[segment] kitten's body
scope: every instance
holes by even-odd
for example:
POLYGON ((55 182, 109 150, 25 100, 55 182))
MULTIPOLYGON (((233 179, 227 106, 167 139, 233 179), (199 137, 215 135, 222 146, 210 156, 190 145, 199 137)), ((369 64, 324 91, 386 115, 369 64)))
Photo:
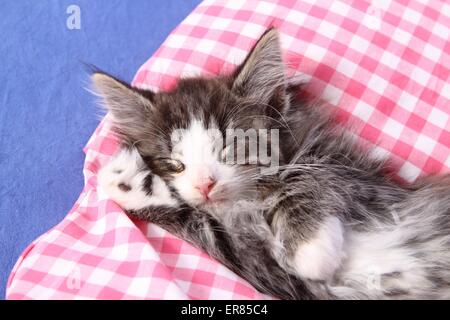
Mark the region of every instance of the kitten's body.
MULTIPOLYGON (((134 214, 160 225, 203 249, 246 279, 261 291, 283 298, 447 298, 450 286, 450 180, 448 176, 407 186, 399 184, 383 173, 383 162, 371 158, 347 136, 332 126, 329 119, 320 109, 300 103, 289 94, 275 30, 271 30, 264 35, 244 62, 232 76, 213 79, 181 79, 177 89, 169 93, 156 94, 131 88, 104 75, 94 75, 94 81, 105 98, 117 132, 127 144, 135 146, 151 170, 163 179, 175 200, 170 206, 135 206, 134 214), (228 165, 222 162, 209 131, 212 127, 223 132, 230 128, 280 129, 281 150, 273 150, 282 162, 274 174, 260 174, 261 165, 228 165), (171 133, 178 128, 182 130, 177 142, 170 139, 171 133), (171 170, 174 162, 184 162, 182 170, 171 170), (207 156, 198 162, 197 156, 204 151, 207 156)), ((144 197, 151 197, 148 180, 143 180, 144 197)), ((136 203, 148 203, 148 199, 136 203)))

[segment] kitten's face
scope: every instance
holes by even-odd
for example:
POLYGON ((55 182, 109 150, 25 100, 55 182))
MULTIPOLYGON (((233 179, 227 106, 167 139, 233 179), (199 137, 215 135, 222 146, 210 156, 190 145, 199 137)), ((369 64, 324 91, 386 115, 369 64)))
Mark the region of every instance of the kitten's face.
MULTIPOLYGON (((186 202, 195 206, 207 207, 249 196, 254 191, 258 166, 258 153, 252 152, 245 139, 228 139, 235 129, 246 131, 250 129, 277 129, 280 122, 277 118, 285 109, 287 103, 283 65, 276 31, 272 29, 264 34, 244 62, 233 75, 211 79, 197 78, 180 80, 176 89, 170 92, 156 93, 135 89, 104 74, 98 73, 94 74, 93 81, 97 89, 104 98, 106 106, 111 113, 115 130, 126 143, 135 145, 150 168, 169 182, 186 202), (239 159, 237 150, 239 142, 246 151, 244 159, 239 159), (236 153, 234 157, 228 157, 231 150, 236 153)), ((276 154, 279 150, 271 150, 272 154, 276 154)))
POLYGON ((226 149, 222 141, 222 132, 219 128, 215 119, 210 119, 210 123, 206 123, 203 119, 192 117, 187 128, 181 129, 173 133, 172 152, 171 158, 179 162, 183 170, 172 175, 172 184, 183 199, 196 206, 203 205, 211 205, 231 198, 235 196, 237 191, 243 192, 248 184, 238 186, 240 174, 240 169, 244 167, 233 166, 225 163, 224 154, 226 149))

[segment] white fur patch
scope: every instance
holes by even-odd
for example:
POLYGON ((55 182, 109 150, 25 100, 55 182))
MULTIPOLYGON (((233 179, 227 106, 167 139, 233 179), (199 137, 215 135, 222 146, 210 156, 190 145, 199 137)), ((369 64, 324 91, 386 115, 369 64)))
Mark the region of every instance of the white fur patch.
POLYGON ((112 161, 105 166, 99 171, 97 181, 100 192, 104 192, 107 196, 126 210, 136 210, 151 206, 175 206, 178 202, 171 196, 169 188, 159 176, 153 175, 152 186, 152 192, 149 196, 143 189, 143 184, 147 175, 152 173, 148 170, 142 170, 144 164, 138 152, 134 150, 123 150, 118 153, 112 161), (123 184, 132 188, 128 191, 122 190, 118 185, 123 184))
POLYGON ((295 269, 301 277, 313 280, 327 280, 331 279, 341 263, 343 256, 344 230, 341 221, 336 217, 329 217, 324 221, 315 238, 299 246, 294 257, 294 263, 295 269))
POLYGON ((209 200, 213 202, 221 197, 227 187, 227 183, 232 179, 234 170, 220 161, 220 154, 222 150, 222 144, 215 135, 219 132, 215 129, 208 130, 203 124, 202 121, 194 119, 188 128, 176 132, 179 138, 173 147, 172 157, 182 162, 185 166, 185 170, 175 176, 172 183, 179 193, 186 201, 192 205, 197 205, 201 204, 206 200, 197 187, 205 181, 209 179, 217 181, 216 186, 212 189, 209 200))

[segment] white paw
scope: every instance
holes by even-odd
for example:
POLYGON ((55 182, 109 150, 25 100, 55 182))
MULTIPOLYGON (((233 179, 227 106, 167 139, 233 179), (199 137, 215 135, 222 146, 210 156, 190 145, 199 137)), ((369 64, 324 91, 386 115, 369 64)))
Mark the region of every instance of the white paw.
POLYGON ((167 186, 161 178, 155 175, 147 168, 139 154, 135 149, 127 150, 123 149, 113 159, 113 160, 101 169, 98 174, 97 181, 100 192, 104 192, 106 196, 114 201, 126 210, 136 210, 151 206, 156 206, 163 205, 172 206, 176 204, 176 200, 171 195, 167 186))
POLYGON ((293 264, 296 271, 300 277, 313 280, 330 280, 340 266, 343 258, 344 229, 339 219, 335 217, 328 217, 322 224, 315 237, 306 243, 299 245, 295 254, 293 264))

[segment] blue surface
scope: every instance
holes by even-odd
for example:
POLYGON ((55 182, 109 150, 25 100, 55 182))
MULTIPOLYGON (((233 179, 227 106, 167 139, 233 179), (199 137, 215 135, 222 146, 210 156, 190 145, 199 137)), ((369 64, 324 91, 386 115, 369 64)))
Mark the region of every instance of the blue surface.
POLYGON ((0 214, 0 297, 4 296, 7 278, 16 260, 24 248, 38 236, 59 222, 71 208, 83 187, 82 169, 84 158, 82 149, 98 123, 95 102, 91 94, 84 89, 88 83, 88 76, 82 62, 91 63, 129 82, 140 65, 148 59, 170 32, 199 2, 198 0, 172 1, 156 1, 140 0, 126 1, 97 0, 71 1, 29 0, 13 1, 1 1, 0 8, 0 214), (66 25, 67 7, 72 4, 78 5, 81 11, 81 30, 69 30, 66 25))

